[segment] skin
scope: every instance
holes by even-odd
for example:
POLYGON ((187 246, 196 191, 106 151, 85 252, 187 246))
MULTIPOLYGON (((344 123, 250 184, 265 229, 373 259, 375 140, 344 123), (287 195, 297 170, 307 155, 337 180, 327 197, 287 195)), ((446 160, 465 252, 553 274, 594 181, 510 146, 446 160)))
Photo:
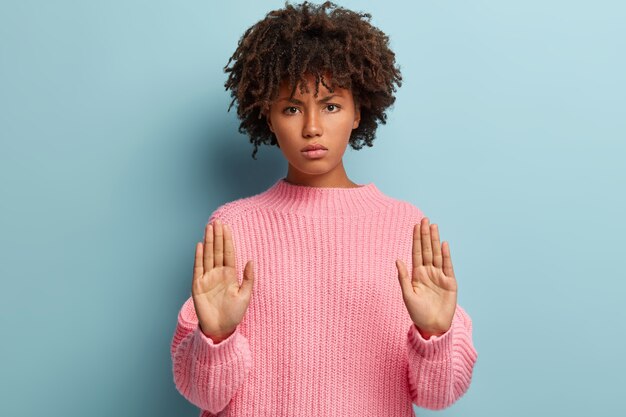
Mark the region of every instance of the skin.
POLYGON ((231 227, 217 219, 206 225, 204 243, 197 243, 195 256, 192 286, 192 296, 200 330, 216 344, 233 334, 246 312, 250 301, 254 280, 253 261, 248 261, 245 265, 242 284, 238 283, 231 227))
POLYGON ((395 260, 404 302, 411 318, 421 335, 427 340, 432 336, 440 336, 450 329, 456 308, 458 287, 453 268, 448 241, 440 244, 439 232, 437 224, 429 224, 429 218, 423 217, 421 222, 415 225, 413 231, 412 256, 412 274, 408 274, 406 264, 400 259, 395 260))
MULTIPOLYGON (((293 184, 317 187, 330 187, 349 188, 359 186, 349 179, 345 170, 342 159, 349 142, 351 131, 359 126, 360 114, 351 90, 336 87, 332 93, 320 82, 318 96, 314 98, 314 75, 306 76, 310 92, 302 94, 297 88, 293 98, 289 101, 290 89, 287 81, 280 83, 277 97, 271 104, 269 110, 264 113, 270 130, 274 133, 280 148, 288 164, 286 181, 293 184), (304 157, 300 149, 309 144, 321 144, 329 150, 322 158, 311 160, 304 157)), ((324 80, 330 81, 328 73, 324 80)))
MULTIPOLYGON (((278 96, 265 114, 268 125, 277 138, 280 148, 288 163, 286 180, 293 184, 317 187, 330 187, 351 188, 359 186, 348 178, 342 162, 343 155, 348 145, 351 130, 357 127, 360 120, 360 113, 351 91, 338 88, 331 94, 320 82, 318 97, 314 97, 314 88, 302 95, 297 88, 293 98, 289 100, 289 85, 281 82, 278 96), (320 143, 329 150, 323 158, 313 160, 305 159, 300 149, 310 143, 320 143)), ((192 296, 201 331, 215 343, 219 343, 233 334, 248 308, 253 288, 254 279, 253 262, 249 260, 245 265, 242 284, 238 284, 231 227, 217 219, 206 225, 204 241, 197 243, 196 248, 192 286, 192 296)), ((437 224, 429 224, 429 219, 425 217, 413 227, 412 258, 412 270, 409 276, 405 262, 396 258, 396 266, 404 303, 412 320, 422 337, 440 336, 450 329, 457 304, 457 284, 453 269, 448 242, 440 244, 437 224)), ((315 77, 309 76, 307 80, 312 87, 315 77)))

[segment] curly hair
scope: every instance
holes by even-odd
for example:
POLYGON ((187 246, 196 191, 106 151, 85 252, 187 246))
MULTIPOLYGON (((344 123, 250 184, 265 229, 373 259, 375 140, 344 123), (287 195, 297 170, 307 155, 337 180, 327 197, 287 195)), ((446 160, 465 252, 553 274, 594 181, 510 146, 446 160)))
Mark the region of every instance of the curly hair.
POLYGON ((226 90, 230 89, 232 100, 227 111, 237 102, 237 114, 240 121, 239 132, 248 134, 254 146, 253 160, 260 144, 277 145, 277 140, 269 128, 264 117, 271 103, 277 96, 280 83, 288 79, 292 98, 297 84, 301 93, 309 92, 304 74, 315 75, 315 96, 317 97, 320 81, 331 93, 335 86, 351 90, 361 113, 361 119, 358 127, 352 130, 349 143, 352 148, 357 150, 366 145, 371 147, 379 123, 385 124, 387 116, 385 112, 395 101, 395 84, 402 86, 402 78, 399 67, 395 65, 395 53, 388 47, 389 39, 386 34, 369 23, 372 15, 342 8, 329 1, 317 6, 306 1, 295 6, 285 2, 285 8, 268 12, 264 19, 247 29, 240 39, 237 48, 224 68, 224 73, 230 73, 224 85, 226 90), (330 87, 324 78, 325 72, 331 75, 330 87))

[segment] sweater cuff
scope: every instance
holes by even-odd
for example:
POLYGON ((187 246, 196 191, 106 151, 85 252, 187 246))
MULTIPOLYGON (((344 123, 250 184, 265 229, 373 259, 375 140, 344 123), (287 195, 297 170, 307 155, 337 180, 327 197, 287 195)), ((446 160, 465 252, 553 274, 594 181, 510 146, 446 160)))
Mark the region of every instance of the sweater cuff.
POLYGON ((183 305, 179 314, 178 321, 180 326, 193 333, 193 349, 196 358, 206 364, 213 365, 218 365, 233 361, 243 353, 240 352, 246 352, 246 340, 240 332, 238 326, 235 330, 229 337, 217 343, 203 333, 199 326, 192 297, 189 298, 183 305))
POLYGON ((222 365, 232 361, 239 356, 241 351, 240 346, 243 342, 241 339, 238 328, 227 338, 218 343, 214 343, 213 340, 205 335, 198 326, 195 330, 193 343, 195 344, 194 349, 196 358, 203 363, 211 365, 222 365))
POLYGON ((457 307, 457 309, 450 328, 444 333, 440 335, 432 335, 429 339, 425 339, 420 333, 415 324, 411 325, 407 334, 408 338, 409 344, 418 354, 426 359, 434 361, 441 361, 445 360, 449 357, 452 347, 455 330, 457 326, 462 325, 461 318, 457 307))

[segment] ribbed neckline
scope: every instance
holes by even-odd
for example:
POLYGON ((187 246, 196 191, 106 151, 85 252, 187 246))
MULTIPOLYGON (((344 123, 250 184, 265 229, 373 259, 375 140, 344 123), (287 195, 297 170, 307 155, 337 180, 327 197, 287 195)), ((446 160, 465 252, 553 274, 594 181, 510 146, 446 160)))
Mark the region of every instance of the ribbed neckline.
POLYGON ((333 215, 345 216, 360 215, 378 211, 391 204, 390 198, 382 193, 372 182, 365 184, 358 184, 359 187, 348 188, 334 187, 316 187, 291 184, 284 177, 277 180, 269 189, 258 195, 259 202, 262 206, 275 211, 297 213, 313 217, 319 217, 333 215))

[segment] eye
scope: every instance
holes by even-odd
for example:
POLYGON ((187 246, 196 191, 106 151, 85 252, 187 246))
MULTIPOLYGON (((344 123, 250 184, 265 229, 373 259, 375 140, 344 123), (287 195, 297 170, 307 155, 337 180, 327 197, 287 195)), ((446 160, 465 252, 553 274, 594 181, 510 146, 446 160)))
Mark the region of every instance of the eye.
POLYGON ((337 112, 340 108, 341 107, 335 104, 329 104, 325 107, 332 113, 337 112))
POLYGON ((297 107, 291 106, 290 107, 286 107, 283 111, 283 113, 290 115, 291 115, 295 114, 296 113, 289 110, 293 110, 297 111, 298 110, 297 107))

